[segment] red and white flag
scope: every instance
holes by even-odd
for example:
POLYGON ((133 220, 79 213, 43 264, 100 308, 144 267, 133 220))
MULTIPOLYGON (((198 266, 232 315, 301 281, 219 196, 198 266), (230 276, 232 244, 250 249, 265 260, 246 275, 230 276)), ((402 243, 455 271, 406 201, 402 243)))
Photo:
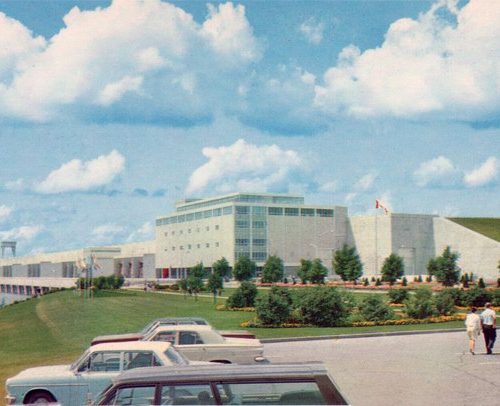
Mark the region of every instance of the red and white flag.
POLYGON ((381 208, 383 209, 385 214, 388 214, 389 212, 387 208, 379 201, 381 200, 376 199, 375 204, 375 208, 377 209, 381 208))

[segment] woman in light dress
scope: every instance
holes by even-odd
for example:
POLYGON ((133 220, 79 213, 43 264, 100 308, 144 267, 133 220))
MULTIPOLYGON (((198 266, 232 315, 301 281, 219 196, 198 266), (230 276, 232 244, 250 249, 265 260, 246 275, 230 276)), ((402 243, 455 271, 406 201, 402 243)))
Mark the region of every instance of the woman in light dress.
POLYGON ((471 311, 467 316, 465 322, 468 338, 469 336, 469 350, 472 355, 476 354, 475 353, 475 343, 476 339, 480 334, 481 330, 481 326, 480 315, 476 314, 477 308, 472 306, 471 311))

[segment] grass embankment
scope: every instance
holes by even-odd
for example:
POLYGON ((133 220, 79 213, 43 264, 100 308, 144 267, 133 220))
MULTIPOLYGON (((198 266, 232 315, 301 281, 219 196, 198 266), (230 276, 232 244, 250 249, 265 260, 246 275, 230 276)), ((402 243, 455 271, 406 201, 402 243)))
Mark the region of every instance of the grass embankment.
MULTIPOLYGON (((216 311, 211 297, 199 297, 197 302, 192 296, 186 298, 182 295, 169 295, 132 291, 102 292, 93 299, 84 299, 76 295, 74 291, 63 291, 23 302, 0 309, 0 400, 0 404, 5 396, 4 387, 5 379, 24 369, 34 366, 67 363, 74 361, 88 346, 92 338, 98 335, 140 331, 153 318, 172 316, 196 316, 205 318, 218 329, 240 329, 240 324, 256 316, 253 312, 223 311, 216 311)), ((297 328, 269 329, 259 328, 251 329, 260 338, 342 334, 360 332, 414 330, 453 327, 462 327, 463 321, 450 323, 407 326, 385 326, 346 328, 297 328)))
POLYGON ((449 218, 449 220, 453 221, 476 232, 477 232, 497 241, 500 241, 500 218, 449 218))

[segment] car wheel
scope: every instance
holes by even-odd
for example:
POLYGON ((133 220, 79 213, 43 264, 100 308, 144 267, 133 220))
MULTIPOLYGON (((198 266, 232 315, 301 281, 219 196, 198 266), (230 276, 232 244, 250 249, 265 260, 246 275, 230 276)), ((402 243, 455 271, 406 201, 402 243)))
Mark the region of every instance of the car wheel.
POLYGON ((49 393, 44 391, 35 391, 37 392, 30 393, 25 399, 24 404, 44 404, 55 403, 56 399, 49 393))

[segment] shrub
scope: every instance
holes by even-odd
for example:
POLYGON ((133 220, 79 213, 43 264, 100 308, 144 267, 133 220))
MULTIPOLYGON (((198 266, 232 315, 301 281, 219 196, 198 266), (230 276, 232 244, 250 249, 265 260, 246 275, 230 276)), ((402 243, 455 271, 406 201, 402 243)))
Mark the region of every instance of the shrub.
POLYGON ((240 287, 229 297, 226 303, 227 307, 235 308, 254 307, 255 303, 255 299, 257 295, 257 289, 255 285, 250 282, 246 281, 241 283, 240 287))
POLYGON ((473 305, 477 307, 483 307, 486 302, 490 302, 492 299, 492 294, 484 289, 476 286, 472 288, 467 292, 466 297, 466 301, 467 305, 471 306, 473 305))
POLYGON ((417 290, 414 295, 405 301, 406 311, 409 317, 417 319, 421 319, 434 316, 436 312, 434 306, 434 302, 432 296, 432 290, 423 288, 417 290))
POLYGON ((375 286, 381 286, 382 284, 381 280, 379 279, 381 278, 377 278, 375 282, 375 286))
POLYGON ((419 274, 418 276, 418 280, 416 280, 420 283, 424 282, 423 281, 422 275, 419 274))
POLYGON ((360 311, 363 317, 367 321, 383 321, 395 318, 394 317, 394 312, 386 302, 378 295, 372 295, 364 299, 360 307, 360 311))
POLYGON ((494 307, 495 306, 500 306, 500 289, 496 289, 492 292, 492 296, 491 301, 494 307))
POLYGON ((446 293, 453 298, 453 301, 455 306, 467 306, 467 294, 463 289, 455 288, 448 288, 441 291, 446 293))
POLYGON ((477 287, 478 286, 480 288, 486 288, 485 282, 484 282, 483 278, 479 278, 478 283, 477 287))
POLYGON ((436 294, 434 299, 435 303, 436 309, 439 315, 446 316, 452 315, 456 312, 455 305, 454 296, 449 290, 445 290, 436 294))
POLYGON ((418 278, 419 277, 415 276, 414 275, 413 282, 418 282, 418 278))
POLYGON ((376 281, 375 277, 373 276, 372 275, 371 281, 374 282, 376 281))
POLYGON ((497 288, 500 288, 500 278, 497 278, 497 288))
POLYGON ((368 278, 364 278, 363 282, 363 286, 369 286, 369 283, 368 278))
POLYGON ((408 278, 404 277, 402 279, 402 286, 407 286, 407 279, 408 278))
POLYGON ((283 295, 274 293, 271 291, 269 294, 262 297, 257 298, 256 303, 256 307, 255 309, 258 317, 263 325, 272 325, 276 326, 282 324, 288 320, 292 309, 289 303, 283 295))
POLYGON ((392 289, 388 291, 388 295, 391 303, 396 303, 400 304, 404 302, 408 297, 409 294, 407 289, 392 289))
POLYGON ((299 311, 304 323, 324 327, 338 326, 345 324, 352 306, 350 299, 334 288, 322 287, 318 287, 313 289, 309 289, 301 299, 299 306, 299 311))

